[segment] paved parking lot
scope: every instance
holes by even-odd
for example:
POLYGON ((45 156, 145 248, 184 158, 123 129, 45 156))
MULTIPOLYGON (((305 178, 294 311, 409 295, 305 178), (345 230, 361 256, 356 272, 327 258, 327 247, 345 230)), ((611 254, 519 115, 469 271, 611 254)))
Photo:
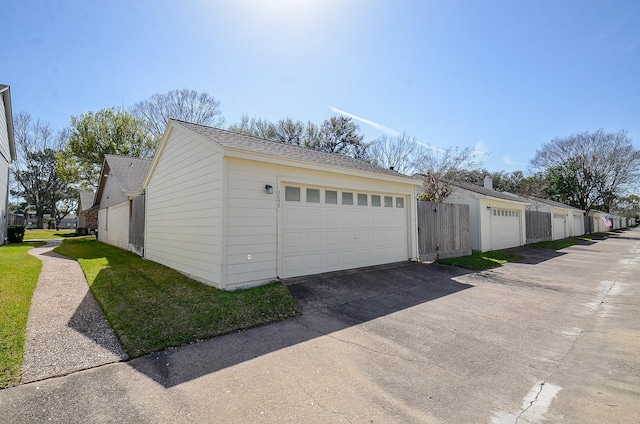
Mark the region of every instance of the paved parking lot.
POLYGON ((402 264, 286 281, 305 312, 298 318, 121 363, 117 363, 0 391, 0 422, 170 422, 414 423, 525 423, 550 422, 585 423, 637 423, 640 408, 640 231, 629 231, 616 238, 555 251, 522 249, 527 256, 523 261, 480 273, 416 264, 402 264))

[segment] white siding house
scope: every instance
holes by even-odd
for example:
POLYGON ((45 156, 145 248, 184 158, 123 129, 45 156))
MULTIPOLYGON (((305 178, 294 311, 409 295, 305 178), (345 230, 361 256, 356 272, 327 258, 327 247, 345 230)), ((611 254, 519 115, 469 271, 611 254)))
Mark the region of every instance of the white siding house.
POLYGON ((145 258, 167 265, 201 282, 228 290, 266 283, 275 279, 415 259, 417 255, 416 216, 416 179, 348 157, 264 140, 210 127, 173 120, 169 124, 144 182, 146 204, 145 258))
POLYGON ((485 251, 497 250, 524 245, 526 240, 525 209, 529 202, 520 199, 511 195, 498 192, 492 189, 491 180, 487 179, 484 187, 463 183, 455 183, 455 189, 445 202, 469 205, 470 217, 470 232, 471 246, 472 250, 485 251))
POLYGON ((16 153, 13 126, 10 87, 7 85, 0 84, 0 245, 6 243, 7 239, 8 209, 9 179, 9 168, 11 163, 16 160, 16 153))
POLYGON ((134 158, 112 155, 106 155, 103 165, 94 205, 98 207, 98 240, 121 248, 125 250, 134 250, 129 241, 129 236, 131 220, 132 200, 143 194, 142 183, 152 161, 146 159, 134 158))

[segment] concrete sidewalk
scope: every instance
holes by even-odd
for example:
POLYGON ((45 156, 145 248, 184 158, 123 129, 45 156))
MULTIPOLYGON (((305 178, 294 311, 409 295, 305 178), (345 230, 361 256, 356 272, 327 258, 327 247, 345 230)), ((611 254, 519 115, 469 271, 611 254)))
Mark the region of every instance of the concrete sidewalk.
POLYGON ((32 249, 28 252, 42 261, 42 268, 37 286, 33 296, 28 319, 22 377, 22 384, 52 377, 66 375, 73 372, 127 359, 128 357, 107 321, 100 307, 89 290, 87 282, 80 266, 76 261, 53 252, 53 248, 61 244, 62 240, 48 240, 46 245, 32 249))

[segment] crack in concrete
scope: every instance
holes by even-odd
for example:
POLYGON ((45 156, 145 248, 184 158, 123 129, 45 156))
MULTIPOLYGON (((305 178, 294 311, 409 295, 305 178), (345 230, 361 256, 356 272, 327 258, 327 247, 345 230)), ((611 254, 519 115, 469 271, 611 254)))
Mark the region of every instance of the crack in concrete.
POLYGON ((300 381, 297 377, 294 376, 295 381, 305 394, 311 399, 312 405, 316 405, 323 410, 327 412, 332 414, 337 415, 345 419, 349 423, 353 423, 344 413, 337 411, 330 410, 325 407, 319 402, 315 398, 300 381))
MULTIPOLYGON (((522 410, 515 420, 515 424, 517 424, 524 414, 534 406, 543 390, 545 385, 556 374, 562 363, 569 355, 573 350, 576 344, 582 337, 582 335, 588 330, 581 329, 574 339, 566 353, 557 361, 553 371, 540 383, 539 388, 534 398, 525 409, 522 410)), ((596 307, 585 323, 585 328, 593 320, 601 306, 617 282, 613 281, 599 301, 596 307)))

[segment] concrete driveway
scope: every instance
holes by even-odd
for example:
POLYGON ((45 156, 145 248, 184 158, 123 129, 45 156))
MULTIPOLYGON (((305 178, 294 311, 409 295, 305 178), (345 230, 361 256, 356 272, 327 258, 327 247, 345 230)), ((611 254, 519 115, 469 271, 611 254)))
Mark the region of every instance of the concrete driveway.
POLYGON ((564 249, 560 252, 524 249, 529 254, 525 261, 478 273, 418 264, 401 264, 290 280, 286 282, 301 304, 304 315, 294 319, 160 353, 0 391, 0 422, 155 422, 430 423, 534 423, 538 422, 611 423, 638 422, 640 407, 640 231, 629 231, 616 238, 564 249))

